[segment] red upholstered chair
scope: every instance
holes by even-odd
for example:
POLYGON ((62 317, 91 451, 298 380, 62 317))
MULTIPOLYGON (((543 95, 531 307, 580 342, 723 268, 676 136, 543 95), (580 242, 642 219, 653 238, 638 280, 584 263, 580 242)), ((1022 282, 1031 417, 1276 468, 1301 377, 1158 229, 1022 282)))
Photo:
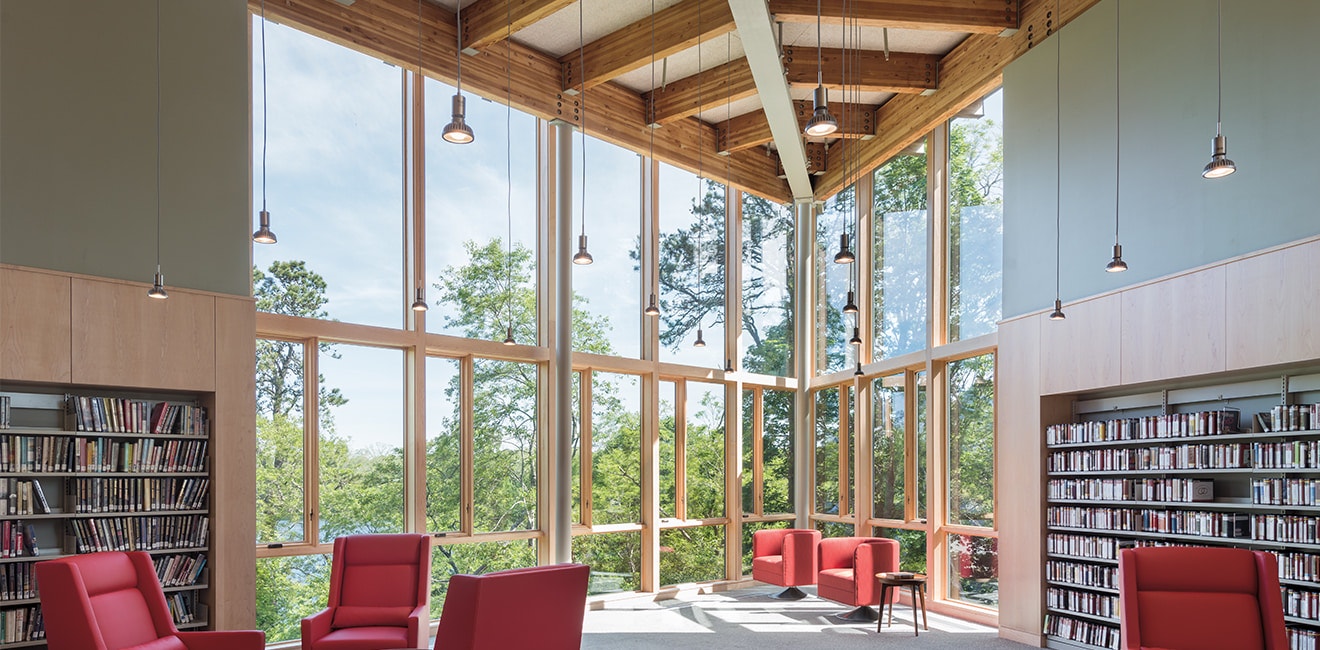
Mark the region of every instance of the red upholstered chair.
POLYGON ((49 650, 263 650, 266 636, 260 631, 178 631, 169 613, 164 595, 149 555, 143 552, 104 552, 41 562, 35 566, 49 650))
POLYGON ((535 647, 539 650, 577 650, 581 645, 589 571, 589 567, 581 564, 559 564, 496 572, 478 576, 454 574, 450 581, 437 631, 435 650, 504 650, 535 647))
MULTIPOLYGON (((899 543, 893 539, 867 537, 822 538, 817 547, 817 592, 820 597, 852 606, 856 609, 836 616, 844 620, 860 622, 877 620, 878 613, 871 606, 879 604, 881 590, 875 575, 880 572, 899 571, 899 543)), ((892 590, 891 599, 897 600, 897 590, 892 590)))
POLYGON ((1120 557, 1121 646, 1125 650, 1287 650, 1288 646, 1276 561, 1272 554, 1242 549, 1185 547, 1144 547, 1122 550, 1120 557))
POLYGON ((755 531, 752 538, 753 554, 752 579, 787 588, 773 597, 778 599, 797 600, 807 596, 798 586, 815 584, 817 571, 816 547, 822 538, 820 532, 813 529, 769 529, 755 531))
POLYGON ((429 537, 418 534, 347 535, 335 539, 327 610, 302 620, 301 650, 379 650, 387 648, 425 648, 428 640, 431 549, 429 537))

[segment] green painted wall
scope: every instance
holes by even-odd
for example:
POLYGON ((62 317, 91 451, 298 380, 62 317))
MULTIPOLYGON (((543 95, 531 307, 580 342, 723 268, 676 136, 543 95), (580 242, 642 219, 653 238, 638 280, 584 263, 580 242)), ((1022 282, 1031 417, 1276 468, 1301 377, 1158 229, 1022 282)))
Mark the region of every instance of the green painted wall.
POLYGON ((1214 0, 1123 1, 1121 41, 1121 239, 1130 271, 1109 275, 1102 270, 1111 256, 1115 211, 1115 20, 1117 0, 1105 0, 1009 66, 1005 73, 1005 197, 1003 313, 1006 318, 1051 307, 1054 296, 1056 189, 1056 45, 1062 39, 1061 292, 1064 302, 1320 233, 1320 200, 1320 75, 1314 73, 1311 62, 1320 61, 1320 41, 1313 33, 1320 20, 1320 2, 1282 0, 1224 1, 1223 58, 1223 116, 1229 156, 1239 165, 1237 174, 1211 182, 1199 176, 1209 158, 1216 117, 1215 8, 1214 0))
MULTIPOLYGON (((150 283, 156 266, 156 151, 155 1, 0 0, 0 262, 150 283)), ((248 23, 244 0, 161 0, 161 258, 167 285, 250 296, 248 23)))

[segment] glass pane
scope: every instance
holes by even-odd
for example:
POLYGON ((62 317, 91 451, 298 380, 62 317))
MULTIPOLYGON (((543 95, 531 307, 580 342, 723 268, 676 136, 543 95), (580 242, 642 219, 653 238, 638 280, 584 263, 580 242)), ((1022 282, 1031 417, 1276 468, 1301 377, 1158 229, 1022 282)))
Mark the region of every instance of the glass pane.
POLYGON ((462 416, 460 362, 455 359, 428 357, 426 361, 426 444, 427 462, 426 532, 450 532, 460 530, 461 492, 461 436, 462 416))
MULTIPOLYGON (((573 350, 639 358, 641 350, 641 273, 638 265, 641 236, 641 157, 622 148, 587 136, 585 155, 588 175, 585 190, 586 222, 585 231, 589 238, 589 251, 595 261, 590 265, 574 265, 572 281, 574 294, 573 350)), ((575 233, 582 228, 581 196, 583 155, 579 155, 580 136, 573 137, 574 157, 574 211, 571 217, 575 233)))
POLYGON ((783 529, 792 527, 795 522, 789 521, 759 522, 745 522, 742 528, 742 566, 743 574, 749 576, 752 570, 753 558, 753 536, 755 532, 760 530, 783 529))
POLYGON ((661 381, 659 394, 660 406, 658 462, 660 494, 660 517, 665 518, 677 517, 677 485, 676 424, 677 420, 676 391, 676 383, 669 381, 661 381))
POLYGON ((949 523, 992 527, 994 523, 994 452, 995 440, 994 417, 994 355, 989 354, 949 363, 948 367, 949 399, 949 523))
POLYGON ((474 365, 473 446, 474 466, 473 523, 475 532, 492 532, 537 529, 538 406, 537 401, 538 369, 535 364, 476 358, 474 365))
POLYGON ((763 393, 764 408, 763 445, 763 514, 786 514, 795 512, 794 487, 794 456, 795 450, 793 432, 795 397, 792 391, 766 389, 763 393))
MULTIPOLYGON (((261 84, 253 84, 253 214, 262 209, 262 175, 264 171, 274 229, 280 238, 277 246, 253 245, 254 291, 286 298, 257 301, 260 311, 399 328, 410 298, 404 294, 404 266, 403 70, 313 35, 267 21, 268 97, 260 98, 261 84), (260 135, 266 129, 271 143, 263 169, 260 135), (263 124, 263 101, 270 105, 268 123, 263 124)), ((253 66, 260 66, 260 39, 253 38, 253 66)), ((253 16, 253 28, 260 31, 260 18, 253 16)))
POLYGON ((846 537, 854 535, 854 526, 850 524, 826 521, 816 521, 814 527, 821 532, 823 537, 846 537))
POLYGON ((576 523, 583 523, 582 510, 582 440, 581 436, 582 414, 581 391, 582 371, 573 371, 572 408, 571 418, 572 424, 571 461, 572 483, 572 520, 576 523))
POLYGON ((724 386, 697 382, 687 382, 686 427, 686 491, 687 517, 691 519, 721 518, 725 515, 724 456, 725 434, 725 399, 724 386))
POLYGON ((319 369, 323 378, 321 423, 319 440, 320 494, 320 543, 330 543, 337 537, 349 534, 403 532, 404 354, 399 350, 340 344, 324 345, 319 354, 319 369))
POLYGON ((594 525, 641 522, 641 494, 639 481, 641 452, 640 441, 640 386, 636 376, 599 372, 592 372, 592 520, 594 525))
POLYGON ((660 237, 659 272, 661 292, 660 360, 721 369, 725 367, 724 341, 725 321, 725 189, 722 185, 662 163, 659 176, 660 210, 660 237), (694 347, 699 329, 705 348, 694 347))
POLYGON ((840 247, 840 237, 846 233, 849 238, 849 250, 856 252, 854 225, 855 209, 854 188, 850 186, 825 202, 823 209, 817 217, 815 239, 816 340, 815 349, 817 374, 825 374, 849 368, 855 363, 856 352, 853 346, 847 343, 856 324, 854 317, 843 314, 842 309, 846 303, 848 291, 854 287, 852 275, 857 264, 837 264, 833 260, 840 247))
POLYGON ((742 473, 741 484, 741 504, 744 515, 750 515, 756 513, 755 476, 754 472, 755 458, 754 440, 755 432, 755 391, 748 389, 743 389, 741 397, 742 421, 741 444, 740 452, 742 473))
POLYGON ((301 637, 301 620, 325 608, 330 582, 331 563, 329 554, 285 557, 260 558, 256 559, 256 627, 266 633, 267 642, 296 641, 301 637))
POLYGON ((291 342, 258 339, 256 343, 256 542, 260 544, 291 541, 305 541, 304 521, 305 496, 304 473, 304 444, 305 422, 303 412, 304 344, 291 342))
POLYGON ((588 595, 633 591, 640 589, 641 536, 639 532, 616 533, 577 536, 572 539, 572 561, 589 565, 591 570, 588 588, 588 595))
POLYGON ((702 526, 688 528, 660 530, 660 582, 664 585, 721 580, 725 577, 724 548, 724 526, 702 526))
POLYGON ((998 582, 997 539, 993 538, 949 534, 947 538, 949 575, 948 598, 991 608, 998 609, 998 582))
POLYGON ((927 569, 926 534, 924 530, 918 530, 887 528, 876 528, 874 533, 878 536, 897 540, 900 544, 900 570, 925 573, 927 569))
POLYGON ((1001 292, 1003 224, 1003 171, 1002 89, 984 98, 979 116, 954 118, 949 124, 949 196, 948 225, 949 291, 948 338, 952 342, 995 331, 1001 315, 1001 292))
POLYGON ((532 567, 538 564, 538 543, 534 538, 501 542, 489 542, 433 546, 431 577, 431 616, 439 619, 447 592, 450 576, 457 574, 477 575, 509 569, 532 567))
POLYGON ((742 196, 742 328, 739 339, 742 371, 783 376, 793 376, 793 321, 792 317, 795 262, 795 221, 792 207, 778 204, 745 192, 742 196))
POLYGON ((454 87, 429 78, 425 82, 425 121, 429 125, 425 137, 427 290, 435 308, 426 315, 427 331, 473 338, 502 341, 512 317, 515 339, 524 344, 537 343, 536 318, 537 158, 537 119, 516 109, 510 116, 503 105, 469 96, 467 118, 472 124, 500 126, 482 129, 472 143, 460 146, 443 141, 441 126, 449 122, 454 87))
POLYGON ((928 287, 927 280, 927 162, 923 144, 922 153, 898 155, 874 173, 873 292, 872 300, 875 358, 887 358, 923 349, 926 345, 928 287))
POLYGON ((916 479, 918 520, 925 521, 927 516, 926 506, 927 502, 927 377, 926 371, 918 371, 915 378, 916 390, 917 411, 915 415, 916 422, 917 448, 917 475, 916 479))
POLYGON ((872 445, 874 502, 873 516, 879 518, 905 520, 906 468, 905 445, 905 375, 900 374, 874 379, 873 384, 872 445))
POLYGON ((840 498, 847 502, 847 507, 841 509, 844 514, 854 514, 854 496, 856 492, 856 465, 853 461, 856 457, 856 440, 853 416, 856 412, 855 399, 855 393, 850 385, 844 389, 847 399, 843 434, 846 439, 845 453, 840 460, 840 476, 846 476, 846 482, 843 493, 840 498))
POLYGON ((839 388, 827 388, 815 392, 815 476, 816 512, 824 514, 840 514, 839 503, 840 456, 839 441, 839 413, 838 408, 839 388))

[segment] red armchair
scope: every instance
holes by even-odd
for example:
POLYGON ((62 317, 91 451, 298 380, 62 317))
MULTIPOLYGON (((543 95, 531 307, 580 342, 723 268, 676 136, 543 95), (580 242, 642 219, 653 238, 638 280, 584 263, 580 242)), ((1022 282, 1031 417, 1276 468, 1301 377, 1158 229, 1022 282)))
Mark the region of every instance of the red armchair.
POLYGON ((49 650, 264 650, 265 634, 259 631, 178 631, 169 613, 164 595, 149 555, 143 552, 103 552, 36 563, 35 567, 49 650))
POLYGON ((1288 650, 1276 561, 1272 554, 1242 549, 1186 547, 1144 547, 1121 550, 1120 559, 1121 649, 1126 650, 1288 650))
POLYGON ((301 650, 378 650, 384 648, 425 648, 428 640, 431 549, 429 537, 418 534, 385 534, 381 535, 355 535, 336 538, 334 545, 327 609, 302 620, 301 650))
POLYGON ((540 650, 576 650, 580 648, 590 567, 580 564, 553 565, 496 572, 479 576, 455 575, 451 578, 438 627, 435 650, 507 650, 513 648, 536 648, 540 650))
MULTIPOLYGON (((899 543, 895 540, 882 538, 854 537, 822 538, 817 547, 817 590, 820 597, 851 606, 856 608, 837 617, 844 620, 856 622, 877 621, 878 614, 871 606, 879 604, 881 591, 875 575, 880 572, 899 571, 899 543)), ((896 600, 898 590, 892 590, 891 599, 896 600)))
POLYGON ((752 579, 787 588, 772 597, 787 600, 797 600, 807 596, 798 586, 815 584, 817 571, 816 548, 821 539, 821 532, 811 529, 769 529, 754 531, 752 541, 753 552, 752 579))

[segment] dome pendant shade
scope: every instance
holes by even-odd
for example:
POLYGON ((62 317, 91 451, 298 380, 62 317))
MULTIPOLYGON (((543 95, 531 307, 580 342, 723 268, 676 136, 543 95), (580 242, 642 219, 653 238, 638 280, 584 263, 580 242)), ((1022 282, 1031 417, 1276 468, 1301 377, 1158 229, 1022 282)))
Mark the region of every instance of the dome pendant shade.
POLYGON ((839 128, 838 123, 834 116, 830 113, 828 108, 827 89, 821 84, 815 89, 813 104, 813 112, 811 117, 804 129, 805 134, 812 137, 824 137, 835 133, 839 128))
POLYGON ((427 311, 429 307, 424 296, 424 289, 419 286, 416 290, 415 300, 411 305, 411 310, 418 312, 423 312, 427 311))
POLYGON ((693 344, 693 347, 698 348, 702 348, 706 347, 706 342, 704 341, 703 332, 699 326, 696 339, 693 344))
POLYGON ((1113 257, 1110 262, 1106 265, 1105 269, 1107 272, 1114 273, 1126 271, 1129 268, 1122 258, 1122 247, 1118 244, 1114 244, 1113 257))
POLYGON ((253 242, 263 244, 272 244, 277 243, 277 237, 270 228, 270 213, 262 209, 259 213, 259 229, 253 233, 253 242))
POLYGON ((840 248, 834 257, 834 262, 838 264, 849 264, 855 262, 855 256, 849 247, 848 234, 840 234, 840 248))
POLYGON ((1202 174, 1203 178, 1212 179, 1221 178, 1233 174, 1236 170, 1235 163, 1226 157, 1226 137, 1219 133, 1213 140, 1212 158, 1204 168, 1202 174))
POLYGON ((847 295, 847 301, 841 311, 846 314, 855 314, 860 312, 859 308, 855 302, 855 291, 850 290, 847 295))
POLYGON ((648 316, 659 316, 661 312, 658 306, 657 297, 655 293, 651 293, 649 299, 648 305, 644 309, 644 314, 648 316))
POLYGON ((863 342, 860 336, 860 331, 858 327, 853 327, 853 336, 849 339, 849 343, 856 346, 860 346, 863 342))
POLYGON ((149 290, 147 294, 150 298, 159 299, 168 299, 168 294, 164 286, 164 280, 163 275, 158 268, 157 272, 155 273, 153 286, 149 290))
POLYGON ((1061 306, 1061 300, 1056 298, 1054 305, 1054 311, 1049 315, 1049 319, 1057 321, 1062 320, 1066 318, 1061 306))
POLYGON ((589 265, 593 263, 594 259, 588 251, 588 240, 586 234, 579 235, 579 244, 577 253, 572 257, 572 262, 577 265, 589 265))
POLYGON ((513 330, 511 325, 506 328, 506 337, 503 341, 503 344, 507 346, 511 346, 516 344, 513 334, 513 330))
POLYGON ((443 128, 442 136, 445 141, 456 144, 466 144, 474 141, 474 134, 471 128, 465 123, 465 97, 461 94, 456 94, 453 98, 452 121, 443 128))
POLYGON ((860 360, 856 365, 856 369, 854 373, 855 376, 862 376, 865 374, 863 370, 860 360))

